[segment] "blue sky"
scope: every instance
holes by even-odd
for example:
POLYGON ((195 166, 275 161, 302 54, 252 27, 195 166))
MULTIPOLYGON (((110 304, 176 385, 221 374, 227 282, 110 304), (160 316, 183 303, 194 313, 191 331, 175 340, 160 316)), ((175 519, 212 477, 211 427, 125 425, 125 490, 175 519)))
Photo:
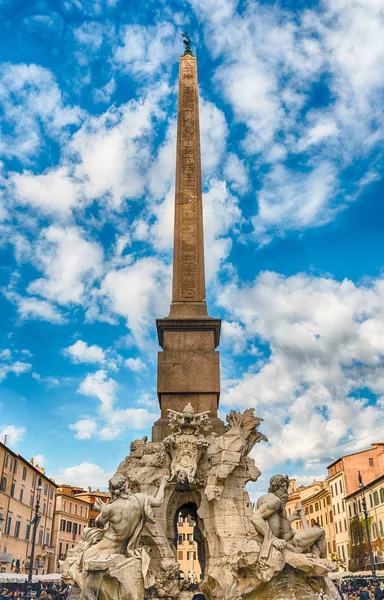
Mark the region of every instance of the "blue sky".
POLYGON ((266 487, 269 474, 285 471, 305 484, 325 475, 325 466, 339 455, 368 447, 384 437, 384 379, 383 180, 384 0, 325 0, 321 2, 201 0, 137 3, 119 0, 0 1, 0 5, 1 20, 0 109, 1 196, 0 203, 1 269, 0 433, 17 452, 36 457, 57 480, 102 487, 128 450, 131 441, 148 433, 157 415, 155 318, 168 315, 171 279, 178 58, 182 52, 181 31, 190 32, 199 70, 207 287, 209 314, 223 318, 221 353, 222 384, 221 413, 254 406, 270 443, 257 446, 253 455, 263 475, 250 489, 253 495, 266 487))

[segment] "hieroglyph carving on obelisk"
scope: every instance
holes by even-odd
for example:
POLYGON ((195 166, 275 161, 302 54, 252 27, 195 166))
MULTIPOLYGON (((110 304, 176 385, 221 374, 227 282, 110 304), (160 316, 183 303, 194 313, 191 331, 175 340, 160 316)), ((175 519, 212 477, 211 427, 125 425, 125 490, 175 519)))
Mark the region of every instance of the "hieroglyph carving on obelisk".
POLYGON ((173 280, 173 302, 205 302, 204 248, 203 233, 200 145, 197 71, 196 60, 194 56, 188 54, 180 58, 177 144, 176 169, 175 220, 174 245, 173 280))

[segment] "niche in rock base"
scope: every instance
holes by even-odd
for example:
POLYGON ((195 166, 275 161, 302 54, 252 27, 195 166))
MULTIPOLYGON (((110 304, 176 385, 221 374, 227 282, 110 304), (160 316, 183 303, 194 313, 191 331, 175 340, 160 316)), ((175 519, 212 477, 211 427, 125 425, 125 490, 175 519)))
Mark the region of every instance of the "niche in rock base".
POLYGON ((197 507, 195 503, 188 503, 181 507, 176 514, 175 523, 175 538, 176 554, 179 565, 179 578, 185 581, 198 584, 201 580, 204 574, 204 548, 200 530, 198 526, 197 507))

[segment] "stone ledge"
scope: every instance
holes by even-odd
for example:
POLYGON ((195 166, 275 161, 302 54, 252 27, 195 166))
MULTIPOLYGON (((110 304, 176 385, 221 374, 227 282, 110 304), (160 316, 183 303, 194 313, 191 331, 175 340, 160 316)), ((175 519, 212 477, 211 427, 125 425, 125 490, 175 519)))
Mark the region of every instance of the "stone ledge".
POLYGON ((221 319, 216 319, 208 317, 206 318, 184 318, 176 319, 170 318, 156 319, 156 322, 159 344, 163 348, 163 335, 164 331, 214 331, 215 348, 219 345, 220 339, 221 323, 221 319))

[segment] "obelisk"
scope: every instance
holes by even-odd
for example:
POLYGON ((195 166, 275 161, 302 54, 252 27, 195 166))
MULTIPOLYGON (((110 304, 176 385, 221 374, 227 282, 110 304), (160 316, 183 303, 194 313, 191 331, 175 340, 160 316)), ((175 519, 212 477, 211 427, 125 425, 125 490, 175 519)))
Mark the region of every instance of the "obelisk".
POLYGON ((160 441, 170 433, 167 425, 168 409, 181 412, 189 402, 196 412, 208 411, 214 431, 222 434, 225 425, 217 416, 220 393, 220 373, 219 354, 215 349, 219 344, 221 320, 208 317, 205 294, 204 246, 199 115, 197 71, 196 58, 191 54, 189 37, 184 34, 185 54, 180 58, 177 135, 173 273, 172 304, 167 318, 157 320, 157 327, 159 343, 163 350, 158 353, 158 370, 157 391, 162 415, 153 428, 153 441, 160 441))

